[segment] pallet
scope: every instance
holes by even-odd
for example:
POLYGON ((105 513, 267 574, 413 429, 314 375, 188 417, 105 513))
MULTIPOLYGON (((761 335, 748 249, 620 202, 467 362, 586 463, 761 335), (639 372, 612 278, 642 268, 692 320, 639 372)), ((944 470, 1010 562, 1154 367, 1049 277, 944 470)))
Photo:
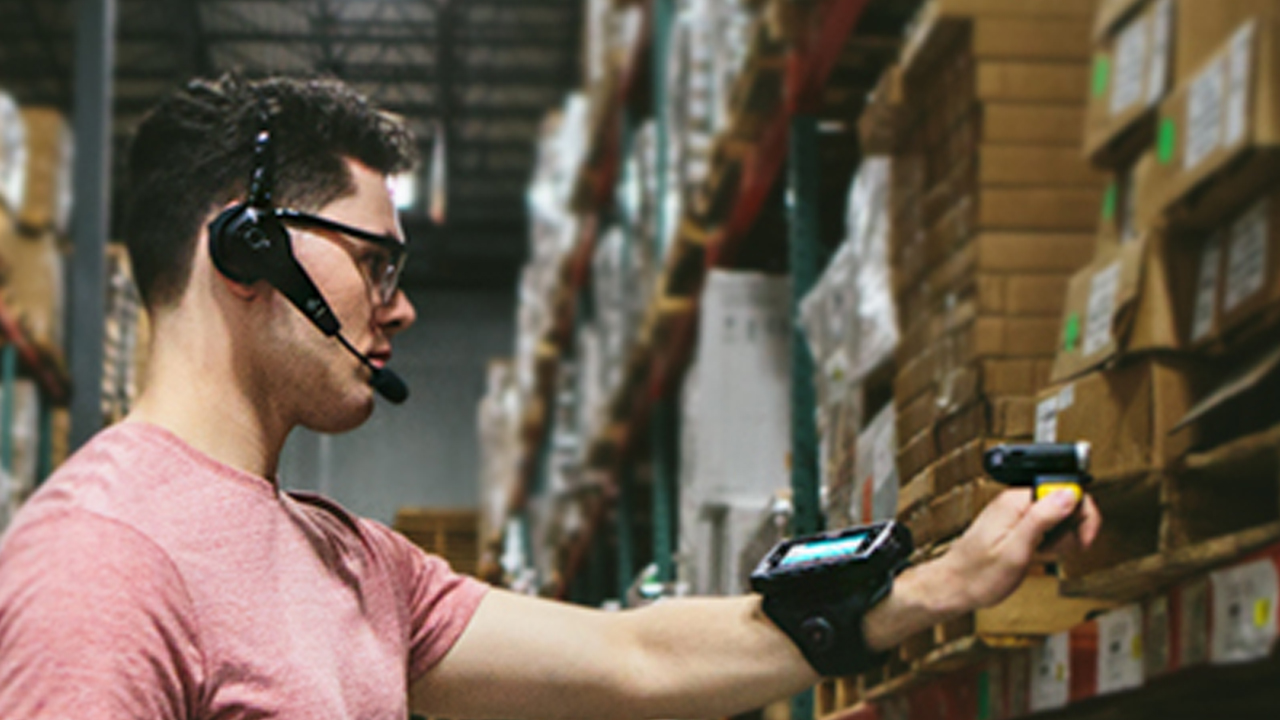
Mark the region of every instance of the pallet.
POLYGON ((1228 443, 1212 451, 1189 455, 1180 468, 1166 476, 1151 477, 1129 490, 1127 503, 1118 501, 1096 487, 1092 492, 1107 519, 1098 546, 1079 559, 1062 562, 1063 593, 1128 601, 1163 589, 1187 576, 1204 571, 1280 540, 1280 426, 1228 443), (1158 497, 1152 508, 1151 495, 1158 497))

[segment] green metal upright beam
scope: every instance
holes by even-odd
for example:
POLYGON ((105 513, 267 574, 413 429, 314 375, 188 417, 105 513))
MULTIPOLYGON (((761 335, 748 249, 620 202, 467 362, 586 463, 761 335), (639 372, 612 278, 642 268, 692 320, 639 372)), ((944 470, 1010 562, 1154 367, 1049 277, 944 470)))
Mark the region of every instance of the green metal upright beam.
MULTIPOLYGON (((789 176, 789 229, 793 319, 798 317, 800 303, 816 283, 823 264, 819 214, 819 148, 816 117, 800 115, 793 119, 790 131, 789 176)), ((791 411, 792 442, 791 477, 794 510, 792 529, 795 534, 807 534, 821 531, 823 523, 819 505, 819 467, 814 378, 815 364, 799 323, 792 322, 791 411)))
MULTIPOLYGON (((792 532, 797 536, 821 531, 823 523, 820 507, 818 438, 816 424, 815 363, 798 322, 800 303, 816 283, 823 264, 819 214, 819 150, 817 118, 799 114, 791 122, 788 175, 789 235, 792 296, 791 411, 791 480, 793 504, 792 532)), ((812 720, 815 713, 814 693, 810 690, 792 697, 791 720, 812 720)))
MULTIPOLYGON (((650 432, 652 447, 653 491, 654 556, 659 582, 668 583, 675 580, 674 541, 676 518, 674 494, 678 472, 678 455, 675 405, 670 397, 658 399, 651 417, 650 432)), ((667 69, 671 48, 676 9, 674 0, 653 0, 653 104, 656 127, 656 174, 657 200, 655 209, 656 249, 659 262, 665 255, 669 232, 666 214, 666 197, 668 190, 668 151, 671 129, 666 126, 664 110, 668 104, 667 69)))
POLYGON ((671 40, 676 14, 676 0, 652 0, 653 19, 652 62, 652 103, 656 133, 656 153, 657 195, 654 244, 658 258, 664 257, 668 240, 665 196, 668 173, 668 149, 670 141, 670 129, 666 126, 664 110, 668 104, 667 69, 671 47, 671 40))
POLYGON ((17 347, 11 342, 5 344, 0 352, 0 379, 2 383, 3 397, 0 401, 0 466, 12 479, 14 472, 14 459, 13 424, 15 409, 15 385, 18 361, 17 347))
POLYGON ((618 597, 622 607, 626 607, 628 590, 635 577, 633 503, 635 489, 634 468, 632 463, 623 460, 618 471, 618 496, 616 506, 617 520, 616 524, 617 538, 617 569, 618 597))
POLYGON ((653 448, 653 528, 654 560, 660 581, 666 584, 675 580, 676 490, 679 469, 677 415, 676 402, 669 396, 658 400, 651 419, 651 428, 653 448))

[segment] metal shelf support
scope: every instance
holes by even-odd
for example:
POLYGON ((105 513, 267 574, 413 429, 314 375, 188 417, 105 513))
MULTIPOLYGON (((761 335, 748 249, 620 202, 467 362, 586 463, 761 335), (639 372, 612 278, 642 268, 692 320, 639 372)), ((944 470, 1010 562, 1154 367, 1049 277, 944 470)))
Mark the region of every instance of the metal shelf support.
POLYGON ((15 411, 15 386, 18 362, 18 354, 16 346, 12 343, 6 343, 0 351, 0 382, 2 386, 3 396, 0 400, 0 467, 11 479, 14 474, 14 460, 13 423, 15 411))
MULTIPOLYGON (((815 363, 798 322, 800 303, 816 283, 823 263, 818 207, 819 197, 819 150, 817 118, 809 115, 797 115, 791 120, 788 174, 789 249, 792 285, 791 422, 791 481, 794 512, 791 531, 795 536, 821 532, 823 522, 820 507, 818 438, 816 424, 816 395, 813 382, 815 363)), ((809 690, 792 698, 791 720, 812 720, 815 710, 813 690, 809 690)))

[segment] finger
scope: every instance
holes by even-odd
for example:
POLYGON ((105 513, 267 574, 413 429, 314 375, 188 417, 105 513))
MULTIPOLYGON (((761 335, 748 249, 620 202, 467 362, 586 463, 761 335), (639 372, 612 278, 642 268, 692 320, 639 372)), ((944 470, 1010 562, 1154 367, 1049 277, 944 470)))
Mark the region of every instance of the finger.
POLYGON ((1096 503, 1090 496, 1086 495, 1080 509, 1081 522, 1076 534, 1079 540, 1082 549, 1087 549, 1095 542, 1099 534, 1103 520, 1101 513, 1096 503))
POLYGON ((1019 542, 1033 550, 1041 545, 1046 534, 1070 516, 1075 510, 1078 504, 1075 495, 1069 491, 1057 491, 1034 503, 1028 510, 1013 531, 1019 542))

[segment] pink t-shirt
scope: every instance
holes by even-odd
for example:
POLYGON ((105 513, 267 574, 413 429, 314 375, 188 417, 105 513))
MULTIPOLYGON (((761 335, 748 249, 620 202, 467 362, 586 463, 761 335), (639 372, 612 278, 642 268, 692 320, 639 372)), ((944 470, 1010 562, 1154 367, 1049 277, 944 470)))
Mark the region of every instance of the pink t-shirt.
POLYGON ((26 505, 0 545, 0 719, 15 720, 38 718, 153 719, 240 718, 404 720, 407 686, 439 661, 457 640, 485 594, 484 584, 452 573, 444 561, 427 555, 385 526, 352 516, 319 497, 279 493, 271 483, 214 461, 159 427, 126 423, 103 432, 72 458, 26 505))

